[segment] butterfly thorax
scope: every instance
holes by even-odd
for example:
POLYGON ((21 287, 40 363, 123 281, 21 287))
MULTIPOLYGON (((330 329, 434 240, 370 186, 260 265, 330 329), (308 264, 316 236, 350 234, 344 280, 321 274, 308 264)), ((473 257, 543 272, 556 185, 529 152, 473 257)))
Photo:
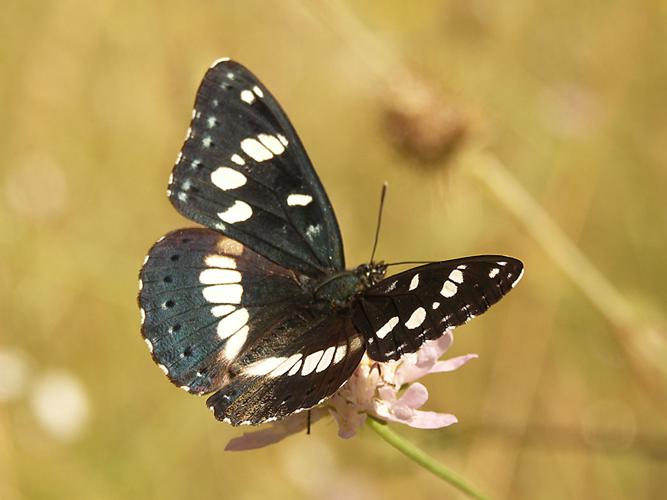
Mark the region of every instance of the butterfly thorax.
POLYGON ((387 267, 383 262, 377 263, 362 264, 355 269, 336 273, 328 276, 321 281, 316 287, 314 291, 315 302, 321 304, 325 304, 333 308, 346 307, 355 296, 363 292, 368 288, 378 283, 383 279, 387 267))

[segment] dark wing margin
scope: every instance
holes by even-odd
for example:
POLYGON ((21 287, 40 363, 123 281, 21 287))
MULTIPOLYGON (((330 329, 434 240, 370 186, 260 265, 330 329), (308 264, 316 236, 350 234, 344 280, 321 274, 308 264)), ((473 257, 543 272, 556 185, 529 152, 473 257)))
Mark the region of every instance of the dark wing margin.
POLYGON ((425 341, 438 338, 446 329, 458 326, 483 313, 510 291, 519 281, 523 274, 523 264, 518 260, 510 257, 495 255, 483 255, 463 258, 425 265, 389 277, 365 291, 355 303, 353 314, 354 325, 365 335, 369 357, 380 362, 399 359, 405 353, 415 352, 425 341))
POLYGON ((343 270, 345 266, 342 243, 338 226, 332 207, 300 140, 282 108, 262 83, 244 66, 229 60, 219 60, 207 71, 198 90, 189 130, 173 171, 168 190, 170 200, 179 212, 197 222, 231 237, 283 267, 294 269, 311 276, 320 276, 325 270, 343 270))

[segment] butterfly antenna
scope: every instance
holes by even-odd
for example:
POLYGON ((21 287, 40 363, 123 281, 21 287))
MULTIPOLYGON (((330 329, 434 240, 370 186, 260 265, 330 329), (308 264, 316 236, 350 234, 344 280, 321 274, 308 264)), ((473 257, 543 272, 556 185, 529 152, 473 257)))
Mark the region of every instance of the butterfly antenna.
POLYGON ((310 408, 307 412, 307 435, 310 435, 311 431, 311 412, 310 408))
POLYGON ((399 262, 387 263, 386 266, 409 265, 413 265, 430 264, 435 263, 440 261, 401 261, 399 262))
POLYGON ((370 262, 373 262, 378 243, 383 211, 384 203, 385 198, 388 186, 386 180, 383 184, 381 192, 380 202, 375 235, 373 247, 370 262))

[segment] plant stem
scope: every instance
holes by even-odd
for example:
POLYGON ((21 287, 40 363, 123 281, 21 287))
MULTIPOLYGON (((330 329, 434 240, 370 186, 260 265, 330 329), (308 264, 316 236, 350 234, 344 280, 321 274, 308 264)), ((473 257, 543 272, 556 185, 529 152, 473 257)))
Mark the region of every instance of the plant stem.
POLYGON ((417 447, 392 431, 386 423, 369 416, 367 417, 367 425, 383 439, 406 456, 424 468, 453 486, 470 497, 481 500, 486 500, 489 498, 478 491, 461 477, 438 462, 433 458, 417 447))
POLYGON ((646 362, 667 380, 667 343, 658 332, 659 328, 646 323, 630 302, 582 252, 565 234, 539 204, 508 171, 500 161, 485 152, 472 150, 463 160, 468 172, 489 189, 500 203, 522 224, 543 249, 560 267, 614 327, 613 332, 630 357, 646 362))

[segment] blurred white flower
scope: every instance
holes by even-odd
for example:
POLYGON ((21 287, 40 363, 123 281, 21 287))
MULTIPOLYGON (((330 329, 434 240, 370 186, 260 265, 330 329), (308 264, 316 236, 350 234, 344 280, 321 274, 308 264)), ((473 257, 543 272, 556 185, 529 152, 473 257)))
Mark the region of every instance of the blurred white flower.
MULTIPOLYGON (((358 428, 364 424, 368 415, 387 421, 392 421, 423 429, 434 429, 448 426, 457 422, 456 416, 450 414, 419 410, 428 400, 428 392, 425 386, 416 381, 427 374, 454 371, 478 355, 469 354, 442 361, 438 360, 449 348, 453 341, 452 330, 448 330, 439 339, 426 342, 417 352, 404 355, 400 360, 384 363, 374 362, 365 355, 352 376, 338 392, 321 406, 311 410, 311 423, 321 419, 329 412, 338 422, 340 438, 349 438, 355 435, 358 428)), ((258 448, 275 443, 292 434, 303 431, 307 425, 307 418, 302 412, 290 416, 262 430, 246 433, 242 436, 231 440, 225 449, 235 451, 258 448)))
POLYGON ((546 125, 556 134, 567 139, 581 140, 585 139, 599 128, 604 118, 600 103, 600 98, 594 91, 576 83, 564 83, 550 87, 544 94, 539 110, 546 125))
POLYGON ((11 349, 0 350, 0 402, 13 400, 23 395, 26 387, 29 375, 29 363, 27 357, 19 351, 11 349))
POLYGON ((88 398, 82 385, 76 377, 64 372, 53 372, 43 376, 35 383, 30 400, 32 410, 39 424, 50 434, 54 437, 65 441, 74 439, 79 436, 86 426, 89 415, 89 403, 88 398))

